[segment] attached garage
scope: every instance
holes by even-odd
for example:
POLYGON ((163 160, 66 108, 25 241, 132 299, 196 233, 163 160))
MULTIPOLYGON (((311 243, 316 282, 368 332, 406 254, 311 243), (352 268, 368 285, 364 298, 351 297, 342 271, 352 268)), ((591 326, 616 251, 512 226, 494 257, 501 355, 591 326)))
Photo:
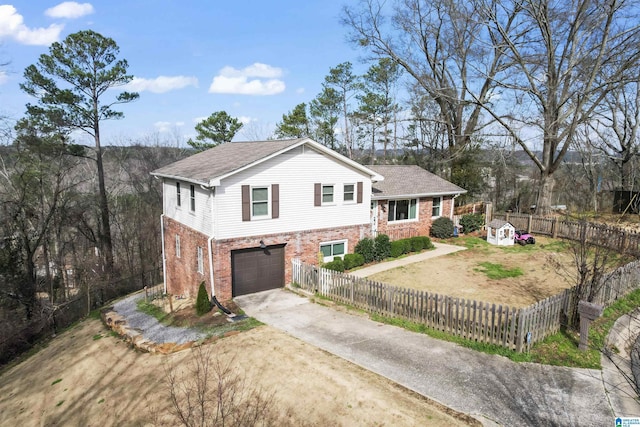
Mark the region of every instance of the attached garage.
POLYGON ((284 254, 285 252, 284 245, 269 246, 265 249, 255 248, 231 251, 232 271, 232 279, 233 297, 282 287, 283 287, 285 274, 284 254))

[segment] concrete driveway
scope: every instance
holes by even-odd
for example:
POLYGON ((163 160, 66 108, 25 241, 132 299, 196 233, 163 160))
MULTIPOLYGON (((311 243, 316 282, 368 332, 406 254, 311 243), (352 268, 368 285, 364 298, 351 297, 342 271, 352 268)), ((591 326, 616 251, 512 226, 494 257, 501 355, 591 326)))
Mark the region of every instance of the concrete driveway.
POLYGON ((240 307, 249 315, 291 335, 390 379, 408 388, 457 410, 474 416, 486 425, 558 426, 601 426, 614 425, 614 416, 628 416, 640 414, 621 414, 619 408, 613 407, 606 391, 602 372, 597 370, 564 368, 527 363, 515 363, 503 357, 476 352, 456 345, 396 327, 375 322, 363 317, 313 303, 308 299, 283 289, 278 289, 235 298, 240 307))

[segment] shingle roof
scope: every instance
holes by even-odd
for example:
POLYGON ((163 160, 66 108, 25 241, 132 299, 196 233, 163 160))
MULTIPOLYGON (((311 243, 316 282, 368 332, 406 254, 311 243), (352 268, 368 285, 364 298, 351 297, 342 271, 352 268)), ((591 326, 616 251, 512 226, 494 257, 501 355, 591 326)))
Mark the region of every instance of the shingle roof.
POLYGON ((212 181, 225 177, 244 168, 260 162, 265 159, 298 145, 309 144, 345 162, 350 163, 364 172, 374 174, 375 172, 364 166, 359 165, 322 146, 308 138, 300 138, 296 139, 225 143, 196 154, 153 171, 151 175, 188 181, 205 185, 211 185, 212 181))
POLYGON ((376 165, 367 167, 385 177, 384 181, 373 183, 373 199, 385 199, 390 197, 423 196, 433 196, 466 193, 466 190, 416 165, 376 165))
POLYGON ((486 225, 486 226, 494 229, 498 229, 502 227, 507 224, 512 225, 508 222, 503 220, 497 219, 493 219, 493 220, 486 225))

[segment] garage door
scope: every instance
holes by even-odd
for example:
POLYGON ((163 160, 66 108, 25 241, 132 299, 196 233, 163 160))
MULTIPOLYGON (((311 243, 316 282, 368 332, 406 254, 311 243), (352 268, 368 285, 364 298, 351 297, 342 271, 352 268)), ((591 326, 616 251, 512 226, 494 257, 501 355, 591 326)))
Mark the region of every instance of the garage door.
POLYGON ((232 251, 231 255, 232 259, 232 275, 233 297, 277 288, 284 286, 284 245, 276 245, 261 249, 257 248, 242 250, 232 251))

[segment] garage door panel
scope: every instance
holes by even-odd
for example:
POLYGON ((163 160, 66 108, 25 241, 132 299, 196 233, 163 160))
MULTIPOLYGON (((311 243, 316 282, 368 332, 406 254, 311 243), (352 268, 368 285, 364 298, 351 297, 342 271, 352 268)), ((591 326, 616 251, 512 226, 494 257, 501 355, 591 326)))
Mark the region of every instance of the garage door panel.
POLYGON ((253 248, 244 250, 232 251, 232 274, 233 296, 237 296, 276 288, 284 286, 284 245, 271 246, 266 249, 253 248))

